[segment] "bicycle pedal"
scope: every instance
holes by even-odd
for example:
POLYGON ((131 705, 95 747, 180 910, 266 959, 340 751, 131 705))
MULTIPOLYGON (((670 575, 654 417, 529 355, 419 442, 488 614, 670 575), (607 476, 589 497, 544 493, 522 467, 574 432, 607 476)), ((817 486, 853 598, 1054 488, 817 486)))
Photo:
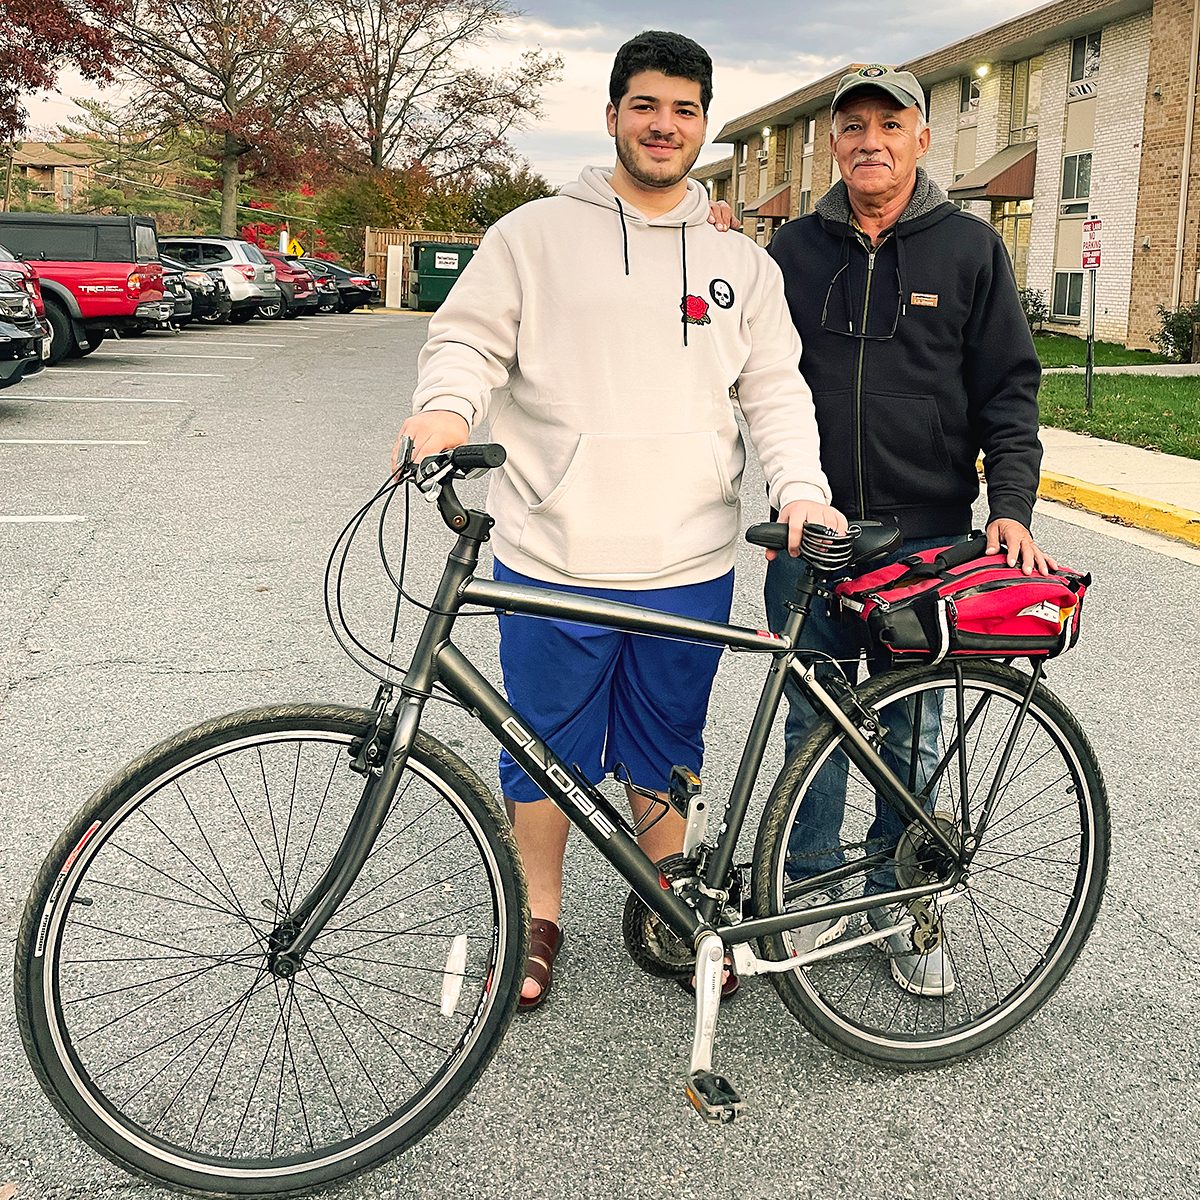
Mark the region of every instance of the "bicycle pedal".
POLYGON ((691 1073, 685 1086, 685 1093, 690 1103, 707 1123, 724 1124, 732 1122, 744 1110, 744 1102, 737 1091, 726 1077, 711 1071, 702 1070, 691 1073))

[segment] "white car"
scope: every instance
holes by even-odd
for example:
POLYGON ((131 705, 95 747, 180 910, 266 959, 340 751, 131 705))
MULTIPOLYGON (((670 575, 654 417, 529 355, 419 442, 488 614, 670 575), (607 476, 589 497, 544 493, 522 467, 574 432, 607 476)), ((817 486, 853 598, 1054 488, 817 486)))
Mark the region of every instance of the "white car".
POLYGON ((158 239, 161 251, 191 266, 196 266, 208 271, 219 269, 228 287, 232 304, 229 321, 238 324, 251 320, 262 304, 278 303, 281 291, 276 281, 276 271, 258 246, 238 238, 206 236, 172 236, 158 239))

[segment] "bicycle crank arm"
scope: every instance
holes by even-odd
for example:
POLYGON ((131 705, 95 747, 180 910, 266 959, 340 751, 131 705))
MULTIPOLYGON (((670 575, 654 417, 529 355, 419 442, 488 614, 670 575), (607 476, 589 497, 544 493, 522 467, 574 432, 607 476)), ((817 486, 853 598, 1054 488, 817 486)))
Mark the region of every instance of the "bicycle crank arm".
POLYGON ((732 1122, 743 1110, 744 1104, 739 1094, 727 1078, 711 1070, 716 1024, 720 1006, 725 949, 718 935, 710 931, 700 937, 695 962, 695 989, 697 1006, 695 1030, 685 1094, 700 1116, 708 1123, 722 1124, 732 1122))

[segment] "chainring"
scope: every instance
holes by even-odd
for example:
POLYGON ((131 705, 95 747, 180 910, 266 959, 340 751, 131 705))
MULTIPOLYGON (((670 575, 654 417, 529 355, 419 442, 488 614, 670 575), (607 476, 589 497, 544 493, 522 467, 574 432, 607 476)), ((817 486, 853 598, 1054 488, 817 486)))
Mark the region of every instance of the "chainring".
MULTIPOLYGON (((625 904, 622 921, 622 931, 627 950, 634 964, 646 973, 659 978, 689 978, 695 970, 695 950, 671 931, 661 920, 635 893, 631 892, 625 904)), ((673 885, 695 879, 695 863, 674 854, 658 863, 660 872, 673 885)))

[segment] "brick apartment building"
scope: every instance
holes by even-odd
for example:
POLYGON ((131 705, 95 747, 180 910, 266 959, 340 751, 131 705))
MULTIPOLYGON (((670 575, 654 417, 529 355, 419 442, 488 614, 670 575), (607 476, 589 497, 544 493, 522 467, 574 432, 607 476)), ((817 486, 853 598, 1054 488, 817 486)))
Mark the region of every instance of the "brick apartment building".
MULTIPOLYGON (((1078 332, 1088 322, 1090 297, 1081 265, 1082 223, 1092 213, 1102 219, 1103 262, 1096 280, 1096 336, 1147 348, 1158 304, 1174 307, 1200 300, 1200 117, 1197 98, 1197 69, 1200 52, 1200 0, 1058 0, 903 64, 925 87, 932 145, 923 165, 950 196, 996 226, 1006 241, 1020 285, 1044 291, 1053 316, 1049 328, 1078 332)), ((829 106, 840 70, 725 124, 714 140, 733 145, 733 156, 693 170, 717 198, 730 200, 749 234, 764 245, 782 221, 809 212, 838 175, 829 144, 829 106)))

